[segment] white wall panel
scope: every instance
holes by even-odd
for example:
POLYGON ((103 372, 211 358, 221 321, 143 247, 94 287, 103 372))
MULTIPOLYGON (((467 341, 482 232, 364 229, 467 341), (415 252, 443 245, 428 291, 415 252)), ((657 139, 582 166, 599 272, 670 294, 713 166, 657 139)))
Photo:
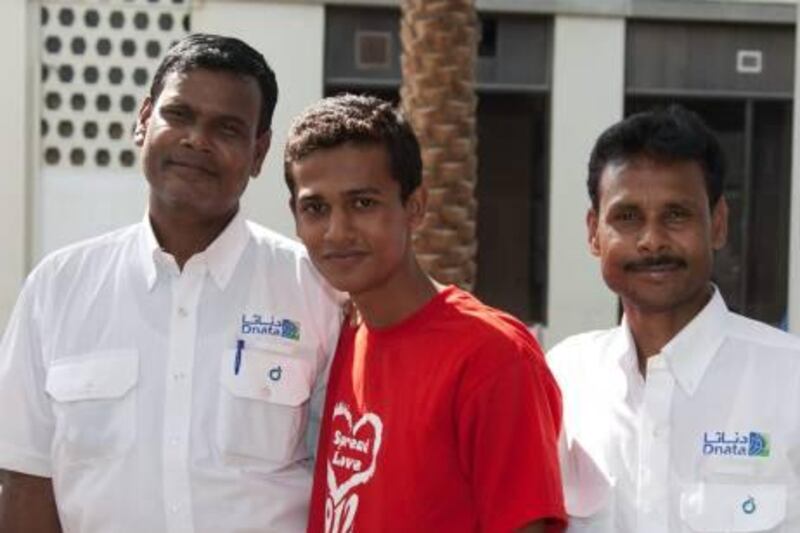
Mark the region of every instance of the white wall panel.
POLYGON ((588 158, 596 137, 607 127, 622 118, 624 97, 624 58, 625 24, 622 18, 556 16, 554 24, 554 43, 551 132, 551 143, 548 296, 548 323, 543 335, 544 344, 549 348, 566 336, 590 329, 609 327, 616 322, 617 300, 605 286, 600 275, 598 262, 588 251, 585 218, 589 202, 585 186, 588 158))
POLYGON ((29 161, 27 157, 28 123, 27 109, 30 102, 28 96, 28 42, 29 38, 26 1, 17 0, 4 2, 0 19, 0 48, 3 52, 2 59, 4 80, 0 85, 0 101, 4 102, 3 118, 0 122, 0 160, 2 164, 2 176, 0 180, 0 335, 4 328, 27 270, 28 240, 27 224, 28 208, 27 186, 29 178, 29 161))
POLYGON ((208 0, 197 4, 193 12, 193 26, 195 30, 231 35, 242 39, 262 53, 276 73, 279 87, 278 103, 273 121, 273 137, 272 146, 260 176, 252 182, 245 194, 244 207, 249 218, 284 234, 294 237, 294 224, 288 205, 288 192, 284 183, 282 159, 287 130, 293 117, 323 95, 323 51, 324 7, 317 5, 298 5, 288 3, 208 0))

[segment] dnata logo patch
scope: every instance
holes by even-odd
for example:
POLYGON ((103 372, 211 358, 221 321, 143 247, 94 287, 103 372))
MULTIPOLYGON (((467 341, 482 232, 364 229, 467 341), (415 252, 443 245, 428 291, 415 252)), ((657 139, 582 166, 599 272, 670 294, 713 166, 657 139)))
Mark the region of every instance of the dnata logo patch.
POLYGON ((267 321, 262 315, 254 314, 248 319, 247 315, 242 315, 241 335, 264 335, 278 337, 298 341, 300 340, 300 326, 299 322, 284 318, 277 318, 271 315, 267 321))
POLYGON ((749 432, 737 432, 726 434, 726 432, 704 432, 702 455, 711 456, 770 457, 770 443, 768 435, 765 433, 751 431, 749 432))

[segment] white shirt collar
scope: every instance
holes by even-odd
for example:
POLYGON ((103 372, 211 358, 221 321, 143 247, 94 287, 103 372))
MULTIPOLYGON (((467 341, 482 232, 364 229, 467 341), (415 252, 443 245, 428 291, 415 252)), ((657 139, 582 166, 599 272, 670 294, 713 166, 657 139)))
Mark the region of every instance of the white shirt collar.
MULTIPOLYGON (((703 309, 679 332, 663 347, 660 353, 676 380, 689 396, 694 393, 706 370, 716 354, 724 339, 728 310, 719 290, 715 287, 712 297, 703 309)), ((609 353, 627 373, 639 371, 636 356, 636 350, 627 321, 623 318, 622 323, 612 342, 609 353)))
POLYGON ((694 393, 706 370, 718 351, 724 339, 725 335, 728 310, 719 290, 715 286, 713 295, 706 305, 661 351, 669 367, 680 385, 689 396, 694 393))
MULTIPOLYGON (((230 280, 241 255, 249 240, 250 234, 243 214, 240 209, 220 235, 203 251, 191 257, 189 262, 200 262, 205 264, 211 277, 220 289, 224 289, 230 280)), ((158 278, 159 267, 167 268, 166 263, 171 262, 174 266, 174 258, 162 250, 156 238, 149 215, 146 213, 140 228, 140 259, 145 275, 148 291, 152 290, 158 278)))

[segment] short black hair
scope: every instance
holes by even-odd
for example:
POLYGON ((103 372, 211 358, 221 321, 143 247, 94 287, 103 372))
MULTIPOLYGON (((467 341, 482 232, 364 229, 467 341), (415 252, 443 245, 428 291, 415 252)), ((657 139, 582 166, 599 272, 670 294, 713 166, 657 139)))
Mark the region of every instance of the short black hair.
POLYGON ((198 68, 228 72, 240 76, 248 76, 254 78, 258 84, 261 94, 261 107, 257 131, 260 134, 270 129, 274 110, 277 102, 278 90, 275 74, 261 54, 244 42, 236 38, 204 33, 193 33, 179 40, 169 49, 155 73, 150 88, 150 98, 155 102, 163 89, 165 77, 172 72, 183 73, 198 68))
POLYGON ((400 184, 400 194, 403 204, 422 182, 422 164, 419 144, 411 126, 401 111, 389 102, 374 97, 349 94, 344 94, 322 99, 304 110, 292 123, 289 133, 284 156, 284 168, 285 178, 293 203, 295 198, 295 185, 291 170, 292 165, 318 150, 336 147, 348 143, 383 145, 389 154, 391 176, 400 184))
POLYGON ((600 135, 591 153, 588 169, 587 186, 593 209, 599 209, 599 185, 601 176, 608 165, 632 160, 641 157, 667 162, 695 161, 702 167, 710 206, 714 207, 720 198, 724 187, 725 169, 724 155, 718 138, 697 114, 679 105, 672 105, 668 107, 635 114, 611 126, 600 135))

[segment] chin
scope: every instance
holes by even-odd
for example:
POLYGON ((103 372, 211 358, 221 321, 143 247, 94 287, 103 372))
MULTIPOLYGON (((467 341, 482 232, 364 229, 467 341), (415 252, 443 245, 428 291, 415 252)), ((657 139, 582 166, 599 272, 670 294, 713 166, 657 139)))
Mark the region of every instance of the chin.
POLYGON ((323 276, 330 285, 336 290, 340 292, 347 293, 351 296, 358 293, 363 292, 365 284, 360 281, 348 278, 347 276, 331 275, 322 271, 323 276))
POLYGON ((636 289, 619 293, 623 301, 640 309, 653 313, 662 313, 674 311, 692 304, 700 299, 700 294, 705 292, 701 289, 699 290, 688 290, 685 287, 681 288, 670 286, 659 287, 659 290, 650 289, 650 290, 636 289))

